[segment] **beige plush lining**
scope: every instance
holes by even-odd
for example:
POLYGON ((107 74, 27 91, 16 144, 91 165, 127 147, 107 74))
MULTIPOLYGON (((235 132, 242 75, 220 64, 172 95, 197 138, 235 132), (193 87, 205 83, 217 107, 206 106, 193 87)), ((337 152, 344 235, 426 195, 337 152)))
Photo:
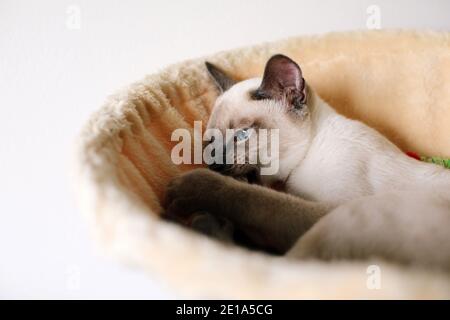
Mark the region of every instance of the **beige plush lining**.
MULTIPOLYGON (((235 247, 228 247, 178 226, 166 223, 159 218, 164 190, 171 177, 196 167, 192 165, 175 166, 170 159, 170 150, 177 143, 170 141, 171 132, 177 128, 192 128, 194 120, 207 120, 217 93, 206 73, 202 58, 181 63, 167 68, 158 74, 148 76, 111 97, 91 119, 79 137, 76 162, 76 185, 82 209, 90 221, 94 236, 108 252, 121 259, 139 266, 162 278, 180 293, 192 297, 241 298, 450 298, 450 277, 446 274, 389 264, 381 261, 359 262, 346 261, 329 263, 316 261, 304 262, 276 258, 235 247), (381 267, 381 290, 369 290, 366 284, 368 279, 367 268, 371 263, 381 267)), ((273 43, 219 53, 206 59, 219 65, 238 79, 260 76, 266 61, 272 54, 283 53, 298 61, 309 84, 327 101, 340 112, 352 118, 360 119, 385 134, 401 148, 428 155, 450 156, 450 33, 382 32, 329 33, 325 36, 293 38, 273 43)))

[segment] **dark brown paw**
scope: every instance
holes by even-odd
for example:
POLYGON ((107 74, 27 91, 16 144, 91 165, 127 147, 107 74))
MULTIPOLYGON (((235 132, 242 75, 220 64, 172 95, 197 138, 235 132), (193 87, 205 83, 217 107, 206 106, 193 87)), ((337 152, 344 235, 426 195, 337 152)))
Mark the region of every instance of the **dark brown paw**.
POLYGON ((164 203, 166 211, 166 215, 171 216, 185 216, 197 211, 203 210, 210 211, 215 209, 213 205, 217 204, 217 200, 224 187, 226 187, 230 178, 226 177, 207 169, 196 169, 181 175, 173 179, 167 188, 166 195, 164 203))

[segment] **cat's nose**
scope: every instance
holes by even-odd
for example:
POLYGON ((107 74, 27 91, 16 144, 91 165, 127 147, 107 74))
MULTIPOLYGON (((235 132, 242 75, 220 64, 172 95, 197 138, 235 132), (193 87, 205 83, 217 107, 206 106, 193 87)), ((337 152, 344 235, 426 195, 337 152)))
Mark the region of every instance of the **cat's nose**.
POLYGON ((225 171, 231 168, 232 166, 233 165, 222 163, 224 164, 215 163, 213 163, 209 165, 208 168, 214 171, 221 172, 225 171))

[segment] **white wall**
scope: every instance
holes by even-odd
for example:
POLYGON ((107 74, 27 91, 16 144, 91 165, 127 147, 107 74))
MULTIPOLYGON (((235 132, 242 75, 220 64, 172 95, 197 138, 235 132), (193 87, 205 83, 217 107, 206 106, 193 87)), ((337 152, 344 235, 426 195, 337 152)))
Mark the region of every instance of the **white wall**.
POLYGON ((178 1, 159 0, 155 1, 16 1, 1 0, 0 8, 0 142, 0 298, 165 298, 174 296, 164 283, 98 255, 94 249, 68 187, 67 171, 73 139, 89 115, 99 107, 107 95, 120 87, 170 63, 226 49, 295 35, 366 28, 368 16, 366 9, 374 3, 381 10, 381 28, 412 28, 450 30, 450 1, 383 1, 278 0, 178 1))

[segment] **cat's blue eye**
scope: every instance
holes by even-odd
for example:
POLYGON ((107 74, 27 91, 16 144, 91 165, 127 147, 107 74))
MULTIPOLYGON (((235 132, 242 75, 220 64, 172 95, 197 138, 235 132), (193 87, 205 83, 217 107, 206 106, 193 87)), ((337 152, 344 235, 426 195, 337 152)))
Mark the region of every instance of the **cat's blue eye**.
POLYGON ((243 141, 247 139, 250 135, 250 130, 249 128, 245 128, 243 129, 239 129, 235 134, 235 140, 238 141, 243 141))

